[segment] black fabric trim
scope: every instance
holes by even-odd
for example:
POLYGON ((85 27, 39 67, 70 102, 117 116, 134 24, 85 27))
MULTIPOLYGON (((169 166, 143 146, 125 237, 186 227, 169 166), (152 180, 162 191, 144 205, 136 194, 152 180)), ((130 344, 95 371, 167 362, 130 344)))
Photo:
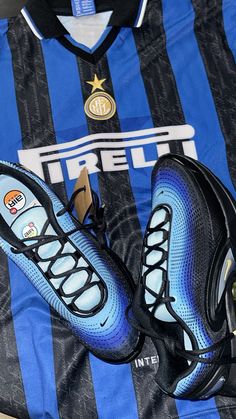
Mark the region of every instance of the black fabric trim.
POLYGON ((111 26, 130 27, 134 26, 138 16, 140 4, 140 0, 129 0, 127 1, 113 0, 114 5, 114 11, 110 19, 109 24, 111 26))
MULTIPOLYGON (((73 13, 71 4, 71 0, 46 0, 49 5, 53 10, 56 15, 69 16, 73 16, 73 13)), ((112 11, 114 6, 114 1, 110 0, 95 0, 95 8, 97 13, 108 11, 112 11)))
POLYGON ((236 167, 235 163, 236 155, 236 144, 235 140, 236 124, 235 114, 236 94, 236 72, 235 61, 232 52, 229 47, 225 33, 224 28, 222 9, 222 0, 213 0, 209 2, 205 0, 193 0, 192 3, 196 14, 194 28, 200 50, 207 74, 215 104, 222 132, 224 136, 225 140, 228 164, 232 182, 236 188, 236 167))
POLYGON ((99 60, 106 52, 115 40, 119 33, 120 29, 121 28, 112 28, 109 34, 108 35, 99 47, 92 53, 87 52, 81 48, 77 47, 74 45, 65 37, 64 36, 57 38, 60 43, 66 48, 73 53, 84 60, 89 62, 93 64, 96 64, 99 60))
MULTIPOLYGON (((20 122, 21 126, 23 147, 27 149, 48 145, 56 144, 56 140, 52 116, 45 66, 40 42, 32 32, 24 18, 20 15, 9 28, 8 38, 12 54, 14 76, 15 80, 16 96, 20 122)), ((88 417, 92 419, 97 419, 97 413, 91 373, 88 357, 88 353, 57 314, 51 309, 55 375, 59 413, 59 417, 75 419, 79 417, 88 417)), ((64 183, 50 185, 50 178, 47 163, 43 167, 46 182, 63 201, 67 202, 67 197, 64 183)), ((16 417, 25 417, 15 414, 16 417)))
POLYGON ((46 0, 40 0, 40 2, 31 0, 27 2, 26 7, 27 12, 29 13, 35 24, 41 33, 45 38, 49 38, 56 37, 68 34, 68 32, 58 19, 56 15, 50 7, 46 0))
MULTIPOLYGON (((58 2, 55 0, 28 0, 25 7, 39 30, 45 38, 59 37, 68 33, 57 17, 57 15, 72 15, 71 0, 59 0, 58 2)), ((138 16, 141 3, 141 0, 129 0, 127 3, 120 0, 96 0, 95 5, 97 13, 107 11, 114 11, 107 26, 126 27, 130 27, 134 26, 138 16)))

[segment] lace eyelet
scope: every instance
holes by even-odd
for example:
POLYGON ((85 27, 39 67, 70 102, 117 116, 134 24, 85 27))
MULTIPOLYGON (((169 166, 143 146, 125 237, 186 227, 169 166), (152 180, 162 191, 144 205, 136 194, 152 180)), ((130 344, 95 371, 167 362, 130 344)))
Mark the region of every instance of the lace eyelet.
POLYGON ((56 213, 57 218, 58 217, 59 217, 63 215, 64 213, 64 211, 63 213, 64 209, 61 210, 56 213))
POLYGON ((17 254, 17 252, 15 248, 11 247, 10 249, 13 254, 17 254))

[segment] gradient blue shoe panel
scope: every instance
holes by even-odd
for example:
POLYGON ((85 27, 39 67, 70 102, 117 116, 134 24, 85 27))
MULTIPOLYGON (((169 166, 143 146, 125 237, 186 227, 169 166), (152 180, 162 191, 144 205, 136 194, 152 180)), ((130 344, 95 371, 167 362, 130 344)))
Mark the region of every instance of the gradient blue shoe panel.
POLYGON ((121 262, 111 256, 109 252, 101 247, 95 236, 83 229, 77 229, 78 225, 68 212, 63 211, 64 206, 56 196, 41 179, 23 168, 7 162, 0 162, 0 245, 5 252, 21 269, 43 297, 60 315, 87 348, 101 359, 115 363, 128 362, 137 355, 141 345, 140 335, 128 322, 125 315, 125 311, 132 301, 133 293, 133 286, 132 281, 121 262))
MULTIPOLYGON (((135 297, 133 306, 136 318, 152 337, 159 353, 160 362, 157 377, 157 382, 163 391, 175 397, 193 399, 206 398, 220 391, 225 384, 231 366, 218 363, 224 356, 232 357, 230 346, 219 342, 232 331, 226 317, 225 290, 228 279, 235 268, 235 202, 219 181, 204 167, 190 158, 168 155, 160 158, 152 173, 152 213, 148 223, 143 246, 141 279, 135 297), (211 350, 205 351, 215 345, 211 350)), ((234 336, 231 332, 230 339, 234 336)))

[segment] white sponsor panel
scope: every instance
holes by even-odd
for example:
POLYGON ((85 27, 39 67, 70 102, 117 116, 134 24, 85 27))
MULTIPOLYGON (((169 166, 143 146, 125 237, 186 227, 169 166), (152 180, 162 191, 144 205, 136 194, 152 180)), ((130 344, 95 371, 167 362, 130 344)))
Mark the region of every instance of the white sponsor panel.
POLYGON ((160 156, 170 152, 170 145, 171 141, 181 141, 183 146, 184 153, 190 157, 197 158, 195 143, 192 139, 195 132, 193 127, 189 125, 181 125, 177 126, 169 126, 129 132, 117 133, 104 133, 91 135, 78 139, 60 144, 18 151, 19 159, 20 163, 44 179, 44 167, 46 164, 50 178, 52 184, 64 181, 61 162, 64 160, 66 164, 69 180, 77 179, 82 168, 86 166, 90 174, 102 171, 106 172, 129 170, 130 168, 137 169, 148 167, 152 167, 160 156), (145 155, 145 147, 150 144, 154 144, 156 152, 152 160, 147 161, 145 155), (128 162, 126 153, 129 150, 133 163, 128 162), (98 151, 101 158, 98 158, 98 151), (100 160, 101 165, 98 164, 100 160))

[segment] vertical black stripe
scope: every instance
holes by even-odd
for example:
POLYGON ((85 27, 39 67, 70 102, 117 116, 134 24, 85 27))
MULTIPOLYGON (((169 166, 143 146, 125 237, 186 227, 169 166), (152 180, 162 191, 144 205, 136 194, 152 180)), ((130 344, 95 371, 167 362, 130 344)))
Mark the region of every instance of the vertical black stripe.
POLYGON ((216 400, 216 404, 218 408, 218 412, 221 419, 235 419, 236 415, 236 402, 235 397, 232 398, 228 397, 218 396, 214 399, 216 400))
MULTIPOLYGON (((56 144, 56 139, 53 122, 45 67, 40 41, 35 37, 22 17, 18 17, 8 32, 8 38, 12 53, 17 103, 22 133, 22 138, 23 148, 25 149, 56 144)), ((95 400, 92 383, 87 351, 82 346, 67 327, 61 322, 59 316, 52 310, 52 326, 56 382, 59 410, 61 418, 84 418, 89 416, 92 419, 97 417, 95 400)), ((64 183, 59 183, 51 186, 54 190, 64 201, 67 199, 64 183)), ((50 183, 46 167, 45 170, 45 176, 47 183, 50 183)))
MULTIPOLYGON (((35 37, 25 22, 24 18, 19 16, 10 27, 8 34, 8 38, 12 53, 15 85, 18 111, 22 134, 22 144, 24 149, 34 148, 56 144, 56 138, 53 123, 44 62, 40 41, 35 37)), ((66 202, 66 192, 63 182, 52 186, 61 198, 66 202)), ((47 179, 47 169, 46 171, 45 176, 47 179)))
MULTIPOLYGON (((98 175, 99 185, 102 202, 105 204, 106 208, 105 216, 107 225, 107 232, 110 246, 122 259, 132 274, 136 281, 139 273, 139 264, 142 241, 142 237, 140 224, 137 215, 136 207, 128 172, 127 171, 109 172, 103 172, 99 149, 96 151, 99 161, 99 167, 101 171, 98 175)), ((81 80, 84 102, 91 95, 92 87, 85 81, 90 81, 94 79, 95 73, 99 79, 106 79, 103 85, 104 90, 114 98, 113 88, 107 60, 104 55, 96 65, 88 63, 78 58, 78 64, 81 80)), ((117 113, 112 118, 105 121, 95 120, 87 117, 88 127, 91 134, 104 132, 105 133, 120 132, 120 126, 117 113)))
POLYGON ((194 0, 192 1, 196 16, 194 26, 195 32, 200 50, 206 70, 208 78, 215 104, 220 124, 225 140, 227 155, 229 169, 234 186, 236 186, 236 166, 235 162, 236 156, 236 143, 235 139, 236 125, 236 120, 235 116, 236 110, 236 67, 233 55, 228 45, 224 29, 222 9, 222 0, 194 0))
MULTIPOLYGON (((162 5, 160 0, 153 0, 148 3, 144 22, 142 27, 142 31, 135 29, 133 31, 140 60, 141 70, 151 111, 154 126, 178 125, 185 124, 185 120, 182 109, 173 72, 171 66, 166 49, 166 38, 163 25, 162 10, 162 5)), ((183 154, 182 144, 180 141, 170 142, 170 152, 183 154)))
MULTIPOLYGON (((134 197, 130 183, 129 175, 126 171, 112 172, 101 172, 98 174, 101 197, 107 208, 106 213, 107 231, 111 248, 121 257, 132 274, 136 281, 139 275, 142 238, 140 224, 137 215, 134 197)), ((148 417, 155 418, 158 410, 158 403, 156 399, 159 393, 149 373, 153 371, 148 366, 143 373, 141 368, 137 370, 134 361, 132 364, 132 372, 138 406, 139 414, 141 418, 148 417)), ((112 82, 106 57, 104 56, 97 65, 90 64, 78 59, 78 63, 81 79, 84 101, 91 95, 91 86, 85 82, 93 80, 95 73, 99 79, 107 78, 103 86, 105 91, 114 97, 112 82)), ((90 133, 108 132, 120 132, 120 126, 117 114, 108 121, 97 121, 88 117, 87 119, 90 133)), ((151 356, 156 354, 156 350, 150 339, 147 339, 143 350, 139 357, 151 356)), ((99 159, 99 167, 102 169, 99 151, 97 149, 97 155, 99 159)))
POLYGON ((10 282, 7 257, 0 248, 0 412, 22 419, 29 417, 27 408, 18 356, 11 310, 11 297, 10 282))
MULTIPOLYGON (((154 126, 178 125, 185 124, 185 119, 177 89, 176 83, 166 49, 166 38, 163 25, 163 18, 162 5, 160 0, 153 0, 148 2, 148 4, 142 29, 133 29, 134 36, 139 57, 141 71, 151 112, 153 122, 154 126)), ((154 381, 155 372, 153 366, 149 372, 149 380, 147 380, 148 367, 142 368, 134 369, 134 380, 139 398, 140 414, 141 418, 174 417, 178 417, 175 401, 161 393, 154 381)), ((183 147, 180 141, 171 141, 169 145, 171 153, 179 153, 183 154, 183 147)), ((153 345, 151 354, 149 341, 143 351, 142 356, 148 356, 157 354, 153 345)))

